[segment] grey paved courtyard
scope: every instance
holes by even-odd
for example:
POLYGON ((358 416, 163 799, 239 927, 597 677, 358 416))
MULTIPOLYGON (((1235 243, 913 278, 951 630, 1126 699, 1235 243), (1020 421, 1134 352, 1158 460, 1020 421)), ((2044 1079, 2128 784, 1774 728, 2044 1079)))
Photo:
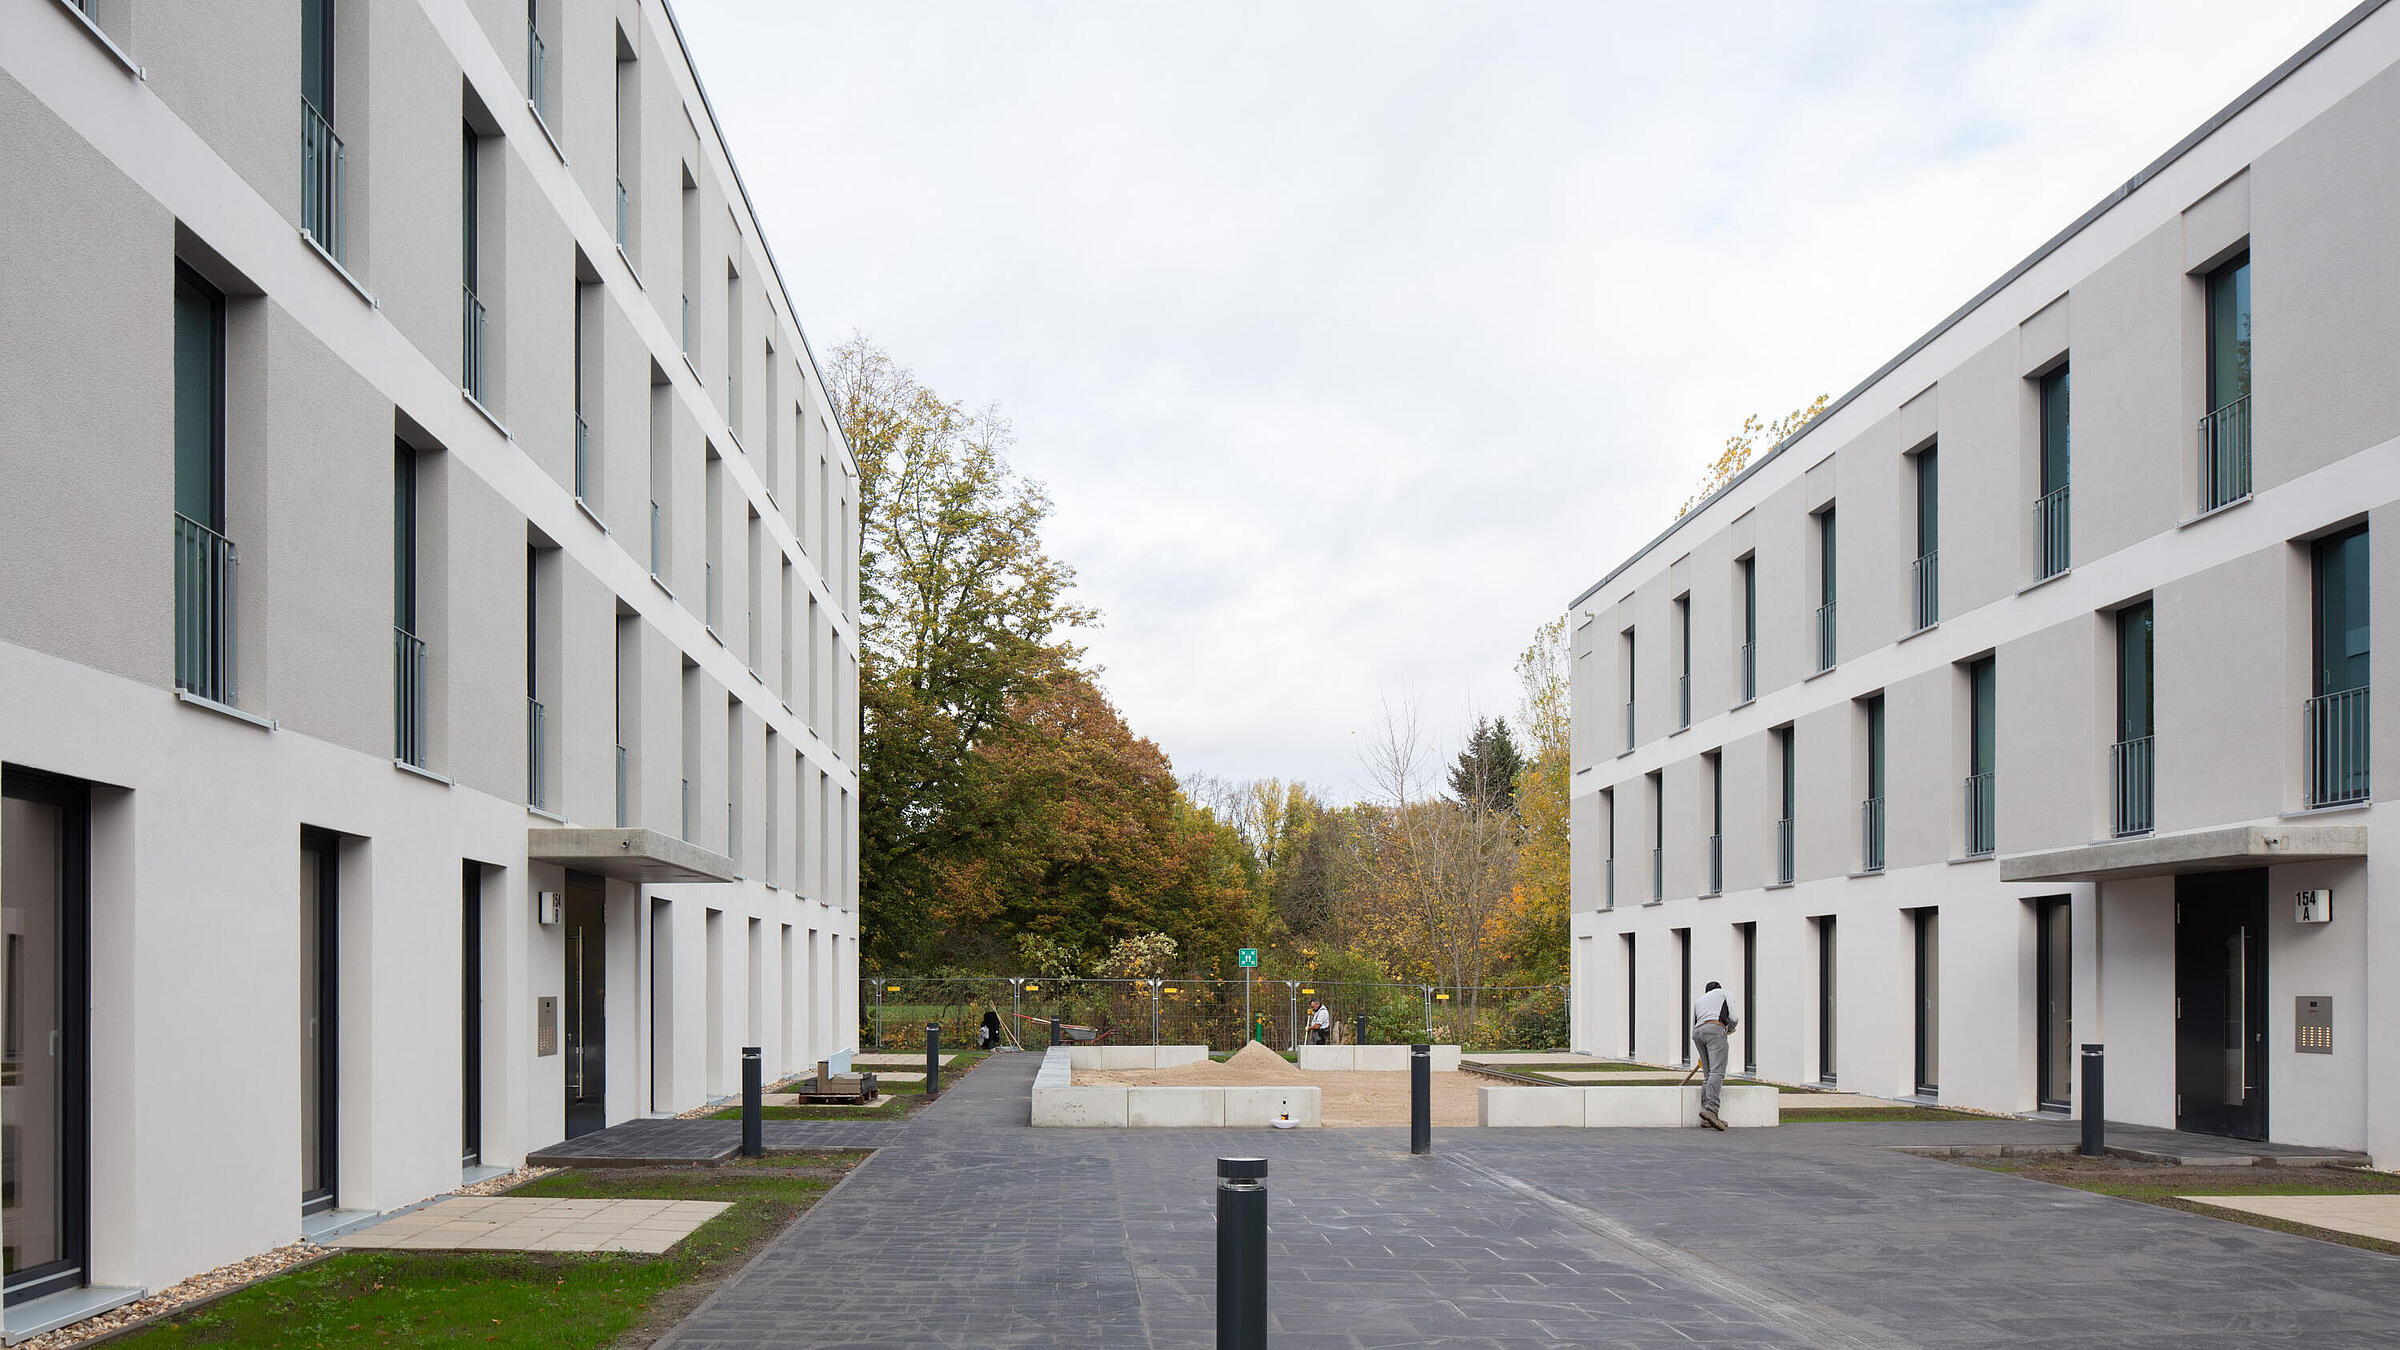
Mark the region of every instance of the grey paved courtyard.
POLYGON ((666 1346, 1212 1347, 1214 1156, 1253 1153, 1271 1159, 1271 1313, 1277 1350, 1434 1346, 1511 1350, 1572 1346, 2389 1345, 2400 1343, 2400 1259, 1894 1152, 1888 1145, 2067 1142, 2067 1127, 2035 1122, 1789 1126, 1752 1132, 1437 1130, 1433 1157, 1410 1157, 1404 1131, 1032 1131, 1026 1095, 1038 1056, 997 1056, 916 1118, 878 1131, 881 1150, 660 1344, 666 1346))

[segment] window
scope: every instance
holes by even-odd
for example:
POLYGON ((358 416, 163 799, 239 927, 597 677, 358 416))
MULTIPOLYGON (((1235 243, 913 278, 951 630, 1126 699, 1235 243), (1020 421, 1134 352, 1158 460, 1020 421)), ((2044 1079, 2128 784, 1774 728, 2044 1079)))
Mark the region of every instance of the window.
POLYGON ((539 0, 527 0, 526 11, 527 46, 526 86, 529 104, 537 118, 547 121, 549 115, 547 67, 547 47, 541 31, 539 0))
POLYGON ((1739 653, 1740 703, 1748 703, 1756 697, 1756 644, 1757 622, 1756 567, 1755 555, 1750 555, 1737 560, 1737 566, 1741 597, 1742 626, 1739 653))
POLYGON ((1934 908, 1921 908, 1913 911, 1915 943, 1915 1089, 1918 1096, 1938 1097, 1940 1020, 1939 911, 1934 908))
POLYGON ((1674 603, 1680 643, 1678 685, 1678 729, 1688 728, 1691 722, 1691 604, 1689 594, 1675 598, 1674 603))
POLYGON ((2037 1103, 2043 1110, 2070 1111, 2073 1073, 2071 997, 2072 983, 2071 933, 2071 902, 2066 896, 2035 900, 2037 923, 2037 1103))
POLYGON ((1934 625, 1940 618, 1938 571, 1938 449, 1930 446, 1914 455, 1915 504, 1916 516, 1915 553, 1911 575, 1914 629, 1920 631, 1934 625))
POLYGON ((1881 872, 1885 865, 1886 795, 1886 751, 1885 700, 1879 693, 1863 701, 1867 747, 1867 793, 1861 808, 1861 870, 1870 873, 1881 872))
POLYGON ((1758 1071, 1752 1013, 1757 1001, 1757 924, 1753 922, 1733 925, 1740 947, 1742 991, 1742 1002, 1737 1010, 1738 1026, 1737 1034, 1742 1042, 1741 1073, 1754 1077, 1758 1071))
POLYGON ((1693 1060, 1692 1025, 1691 1011, 1693 1004, 1691 946, 1691 933, 1689 928, 1672 929, 1677 952, 1679 975, 1679 1003, 1675 1020, 1679 1028, 1679 1065, 1690 1065, 1693 1060))
POLYGON ((1965 856, 1976 857, 1991 854, 1995 849, 1996 685, 1995 659, 1987 657, 1971 663, 1967 671, 1970 705, 1969 748, 1970 772, 1966 780, 1965 856))
POLYGON ((2154 823, 2155 748, 2154 737, 2154 615, 2152 602, 2145 601, 2117 612, 2117 733, 2111 749, 2111 834, 2121 837, 2149 833, 2154 823))
POLYGON ((1792 884, 1796 874, 1795 841, 1796 770, 1795 729, 1788 726, 1773 731, 1780 761, 1781 791, 1776 840, 1776 884, 1792 884))
POLYGON ((461 254, 463 285, 462 346, 462 390, 480 405, 489 402, 486 380, 487 330, 487 310, 478 296, 479 272, 479 163, 480 139, 472 126, 464 126, 462 134, 462 217, 461 254))
POLYGON ((639 67, 633 47, 622 28, 616 29, 617 47, 614 106, 615 222, 615 243, 629 261, 635 245, 631 231, 636 224, 634 202, 627 185, 629 180, 638 180, 638 121, 639 67))
POLYGON ((593 497, 590 470, 590 432, 586 410, 585 394, 587 353, 585 339, 586 309, 593 301, 598 288, 578 277, 575 282, 572 320, 573 338, 572 392, 574 415, 573 469, 572 481, 574 498, 587 504, 593 497))
POLYGON ((1837 543, 1835 510, 1830 505, 1818 514, 1819 607, 1816 612, 1816 669, 1820 672, 1831 669, 1836 659, 1836 573, 1837 543))
POLYGON ((346 166, 344 144, 334 130, 333 72, 334 0, 301 0, 302 231, 339 262, 346 257, 341 210, 346 166))
POLYGON ((1835 916, 1825 915, 1811 920, 1816 930, 1818 963, 1818 1082, 1830 1086, 1837 1082, 1837 975, 1838 971, 1835 916))
POLYGON ((1599 793, 1604 835, 1604 851, 1603 872, 1604 890, 1603 907, 1613 909, 1615 904, 1614 864, 1616 860, 1616 840, 1614 788, 1607 788, 1599 793))
POLYGON ((1711 828, 1708 840, 1708 884, 1706 895, 1722 894, 1723 884, 1722 853, 1723 813, 1723 762, 1721 750, 1703 756, 1709 772, 1711 792, 1711 828))
POLYGON ((192 271, 178 266, 174 294, 174 522, 176 657, 177 688, 228 706, 235 703, 237 557, 233 542, 226 537, 225 448, 225 301, 192 271))
POLYGON ((525 639, 525 685, 528 723, 527 802, 536 809, 546 809, 546 711, 541 699, 540 670, 541 666, 540 551, 529 545, 525 551, 524 592, 525 639))
POLYGON ((2251 388, 2250 262, 2246 253, 2213 273, 2206 279, 2206 411, 2199 428, 2200 509, 2205 512, 2248 497, 2251 490, 2250 398, 2251 388))
POLYGON ((408 765, 425 765, 426 702, 425 697, 426 646, 418 630, 417 603, 418 469, 416 457, 406 445, 395 445, 394 493, 395 758, 408 765))
POLYGON ((2367 532, 2362 526, 2316 542, 2312 547, 2314 696, 2308 701, 2305 718, 2307 805, 2317 807, 2363 802, 2369 797, 2369 677, 2370 633, 2367 532))
POLYGON ((1637 659, 1636 635, 1634 629, 1628 627, 1622 634, 1624 709, 1624 736, 1623 749, 1630 752, 1636 745, 1635 722, 1637 659))
POLYGON ((1646 776, 1649 809, 1653 825, 1653 846, 1651 854, 1650 899, 1654 902, 1663 899, 1663 849, 1664 827, 1663 772, 1651 772, 1646 776))
POLYGON ((1625 1004, 1625 1053, 1628 1058, 1637 1056, 1638 1032, 1638 995, 1636 934, 1626 933, 1621 936, 1624 962, 1625 1004))
POLYGON ((2069 371, 2063 365, 2040 381, 2040 441, 2039 496, 2034 510, 2040 579, 2064 572, 2071 565, 2069 497, 2070 471, 2070 448, 2069 371))

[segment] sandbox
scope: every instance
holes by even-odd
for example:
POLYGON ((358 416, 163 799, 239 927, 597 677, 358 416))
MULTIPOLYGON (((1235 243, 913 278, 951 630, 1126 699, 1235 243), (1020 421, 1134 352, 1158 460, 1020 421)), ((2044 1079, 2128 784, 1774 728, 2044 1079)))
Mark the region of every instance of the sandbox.
MULTIPOLYGON (((1302 1069, 1262 1045, 1250 1044, 1223 1063, 1200 1058, 1153 1068, 1103 1066, 1086 1062, 1087 1048, 1050 1050, 1033 1088, 1032 1123, 1038 1126, 1192 1127, 1273 1125, 1287 1111, 1295 1127, 1404 1127, 1408 1124, 1410 1084, 1408 1070, 1302 1069)), ((1432 1123, 1442 1126, 1470 1126, 1478 1123, 1477 1083, 1484 1081, 1454 1070, 1432 1073, 1432 1123)))

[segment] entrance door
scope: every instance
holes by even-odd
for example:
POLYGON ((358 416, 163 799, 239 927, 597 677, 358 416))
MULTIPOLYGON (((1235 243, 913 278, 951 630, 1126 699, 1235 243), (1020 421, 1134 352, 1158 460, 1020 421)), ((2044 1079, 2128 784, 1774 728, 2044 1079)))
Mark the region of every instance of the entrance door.
POLYGON ((605 895, 602 883, 592 878, 570 874, 566 885, 564 1006, 563 1013, 567 1082, 566 1136, 572 1138, 605 1127, 605 1113, 605 895))
POLYGON ((5 1273, 5 1301, 12 1304, 85 1283, 88 1194, 88 797, 82 784, 9 769, 0 792, 0 931, 5 954, 5 1063, 0 1065, 0 1267, 5 1273))
POLYGON ((479 1165, 482 1115, 482 939, 481 866, 469 860, 462 866, 462 994, 461 1017, 462 1053, 462 1167, 479 1165))
POLYGON ((302 832, 299 886, 300 982, 299 990, 301 1106, 301 1202, 304 1215, 334 1208, 337 1179, 338 1011, 338 841, 330 835, 306 829, 302 832))
POLYGON ((2266 871, 2253 870, 2178 876, 2176 885, 2177 1125, 2179 1129, 2262 1141, 2267 1136, 2266 971, 2266 871))
POLYGON ((2072 981, 2071 934, 2071 902, 2066 896, 2037 900, 2037 1100, 2041 1109, 2063 1111, 2071 1109, 2073 1063, 2071 1009, 2072 981))
POLYGON ((1926 908, 1914 911, 1915 941, 1915 1093, 1929 1098, 1938 1096, 1940 1024, 1939 943, 1939 909, 1926 908))

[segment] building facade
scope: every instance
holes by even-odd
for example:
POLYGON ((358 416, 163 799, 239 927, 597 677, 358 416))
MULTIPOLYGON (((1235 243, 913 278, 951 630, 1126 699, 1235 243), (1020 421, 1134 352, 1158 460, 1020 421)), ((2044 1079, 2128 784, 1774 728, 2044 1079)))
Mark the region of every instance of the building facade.
POLYGON ((0 577, 0 764, 5 764, 5 1194, 0 1215, 10 1333, 439 1192, 573 1134, 737 1091, 742 1046, 761 1045, 771 1075, 853 1048, 857 1023, 858 474, 782 280, 663 0, 310 0, 233 8, 135 0, 0 0, 0 242, 0 577))
POLYGON ((1689 1055, 1689 1001, 1712 978, 1727 986, 1746 1019, 1731 1047, 1737 1073, 2007 1113, 2080 1110, 2079 1046, 2104 1044, 2110 1119, 2400 1156, 2400 1038, 2371 1031, 2400 997, 2400 878, 2368 851, 2400 771, 2393 721, 2370 723, 2369 637, 2400 584, 2400 512, 2400 230, 2400 7, 2365 4, 1573 602, 1573 1042, 1582 1052, 1670 1061, 1689 1055))

